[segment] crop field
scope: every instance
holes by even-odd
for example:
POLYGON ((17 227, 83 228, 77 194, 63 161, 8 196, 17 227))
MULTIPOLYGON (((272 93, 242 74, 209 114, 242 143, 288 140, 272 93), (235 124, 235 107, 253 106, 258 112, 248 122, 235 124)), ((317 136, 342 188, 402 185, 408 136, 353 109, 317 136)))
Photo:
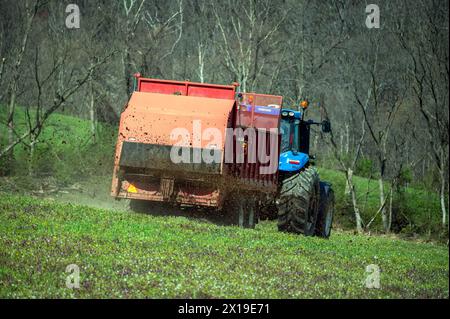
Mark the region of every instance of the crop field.
POLYGON ((82 1, 0 0, 0 299, 164 299, 155 304, 184 303, 178 314, 213 314, 207 305, 223 299, 232 314, 254 313, 251 301, 241 305, 237 300, 269 299, 266 314, 276 314, 275 299, 286 300, 298 313, 304 310, 291 300, 308 299, 449 299, 449 54, 448 1, 331 1, 286 0, 244 1, 164 0, 82 1))
POLYGON ((278 233, 275 222, 262 222, 252 231, 229 226, 220 226, 200 218, 156 216, 131 212, 124 209, 102 209, 8 194, 0 194, 0 298, 308 298, 448 298, 449 280, 448 249, 445 245, 407 241, 385 236, 363 236, 341 231, 334 232, 329 240, 278 233), (80 275, 79 288, 69 289, 66 284, 71 272, 66 272, 68 265, 77 265, 80 275), (379 289, 366 287, 367 278, 375 269, 379 269, 379 289))

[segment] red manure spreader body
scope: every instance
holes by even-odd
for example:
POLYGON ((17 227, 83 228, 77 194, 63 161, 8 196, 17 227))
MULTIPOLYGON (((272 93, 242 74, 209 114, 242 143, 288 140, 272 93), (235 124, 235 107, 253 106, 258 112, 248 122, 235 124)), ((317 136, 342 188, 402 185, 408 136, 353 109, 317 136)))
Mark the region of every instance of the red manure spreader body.
POLYGON ((236 213, 237 222, 252 227, 254 217, 257 213, 257 203, 265 197, 273 195, 277 192, 279 148, 280 135, 279 131, 282 97, 278 96, 237 92, 238 85, 218 85, 142 78, 138 76, 136 80, 136 86, 124 111, 121 115, 115 158, 111 195, 116 198, 157 202, 166 202, 180 205, 201 206, 216 208, 230 214, 236 213), (249 213, 238 213, 244 210, 249 213))

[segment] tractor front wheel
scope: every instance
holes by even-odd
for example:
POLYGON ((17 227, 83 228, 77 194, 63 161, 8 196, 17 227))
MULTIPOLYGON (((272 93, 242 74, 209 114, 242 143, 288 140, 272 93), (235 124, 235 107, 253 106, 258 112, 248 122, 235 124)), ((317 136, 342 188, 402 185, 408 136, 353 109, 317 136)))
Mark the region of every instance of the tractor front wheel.
POLYGON ((314 167, 310 167, 305 170, 290 177, 282 181, 278 206, 278 228, 280 231, 289 232, 310 236, 314 236, 316 223, 319 207, 320 193, 319 176, 317 171, 314 167))

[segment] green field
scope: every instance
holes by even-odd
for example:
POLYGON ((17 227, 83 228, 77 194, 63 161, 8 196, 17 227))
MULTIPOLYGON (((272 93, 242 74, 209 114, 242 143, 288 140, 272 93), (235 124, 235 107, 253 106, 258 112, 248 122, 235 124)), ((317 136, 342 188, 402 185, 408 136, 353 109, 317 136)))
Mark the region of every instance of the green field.
POLYGON ((1 194, 0 202, 0 298, 44 297, 57 298, 203 298, 449 298, 448 248, 443 245, 405 241, 393 238, 361 236, 343 232, 335 232, 329 240, 279 233, 274 222, 263 222, 254 230, 245 230, 234 227, 216 225, 203 220, 181 217, 153 216, 126 211, 99 209, 22 196, 1 194), (371 263, 381 268, 380 289, 365 288, 366 268, 371 263), (66 288, 66 267, 71 264, 79 265, 80 272, 80 289, 66 288))

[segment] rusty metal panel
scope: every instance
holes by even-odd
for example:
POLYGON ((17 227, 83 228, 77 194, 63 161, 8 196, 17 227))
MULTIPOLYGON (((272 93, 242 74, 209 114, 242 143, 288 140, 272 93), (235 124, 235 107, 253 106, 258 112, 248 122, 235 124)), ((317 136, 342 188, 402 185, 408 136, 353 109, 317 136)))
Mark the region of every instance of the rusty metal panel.
MULTIPOLYGON (((198 163, 194 163, 191 155, 191 161, 187 163, 173 163, 170 157, 172 146, 164 145, 139 143, 124 141, 121 151, 120 156, 119 166, 123 167, 140 168, 159 170, 165 170, 170 175, 174 175, 178 171, 186 173, 209 174, 221 174, 221 162, 217 163, 206 163, 202 157, 198 163)), ((202 149, 196 149, 188 147, 183 147, 184 151, 191 154, 197 151, 202 151, 202 149)), ((219 154, 220 158, 222 158, 222 150, 212 150, 219 154)))
MULTIPOLYGON (((214 99, 202 97, 139 92, 134 92, 121 118, 116 149, 111 195, 120 198, 130 198, 163 201, 167 200, 161 192, 161 184, 160 180, 153 182, 146 177, 130 176, 121 177, 120 171, 125 167, 125 173, 135 169, 152 170, 160 179, 165 175, 176 175, 174 189, 177 203, 211 206, 215 207, 220 206, 222 198, 218 187, 206 186, 201 182, 200 186, 193 187, 185 183, 192 179, 201 178, 219 183, 219 179, 211 179, 212 174, 222 174, 222 163, 172 163, 170 153, 172 146, 177 145, 192 152, 197 149, 208 149, 208 142, 194 135, 193 127, 194 121, 201 121, 202 130, 206 128, 215 128, 224 133, 229 123, 236 100, 214 99), (186 130, 189 142, 183 146, 179 145, 180 140, 171 139, 172 130, 180 128, 186 130), (130 193, 126 191, 131 181, 139 193, 130 193)), ((225 139, 213 149, 222 157, 225 139)))
POLYGON ((235 96, 235 91, 230 88, 231 87, 217 86, 212 85, 208 86, 190 83, 187 88, 187 95, 192 96, 204 97, 208 97, 218 99, 227 99, 234 100, 235 96))
POLYGON ((198 182, 195 184, 190 184, 194 182, 177 182, 174 180, 168 182, 167 179, 158 179, 141 176, 126 175, 120 186, 120 188, 115 196, 116 198, 137 199, 161 202, 169 202, 190 205, 197 205, 215 207, 221 206, 223 199, 223 194, 219 189, 207 184, 198 182), (137 192, 129 192, 128 190, 132 184, 137 192))
POLYGON ((279 132, 270 132, 271 129, 279 129, 282 101, 282 97, 280 96, 251 93, 244 93, 237 102, 235 127, 249 128, 266 134, 266 143, 264 149, 264 145, 259 145, 259 139, 256 137, 255 146, 257 152, 256 161, 252 160, 255 156, 248 153, 252 151, 253 147, 249 146, 248 136, 241 142, 234 137, 233 139, 234 145, 248 148, 246 155, 244 159, 244 163, 239 163, 234 153, 234 163, 227 165, 227 169, 232 175, 237 177, 243 181, 246 185, 258 188, 268 192, 272 192, 276 191, 278 180, 278 164, 280 140, 280 136, 279 132), (267 174, 260 173, 266 165, 259 161, 258 153, 270 154, 272 163, 277 167, 273 173, 267 174))
POLYGON ((243 127, 250 127, 270 129, 273 128, 279 128, 281 107, 282 105, 282 97, 280 96, 251 93, 242 94, 242 99, 238 102, 237 108, 236 125, 243 127))
POLYGON ((265 131, 266 137, 266 142, 265 146, 260 144, 258 139, 255 140, 256 143, 255 148, 259 153, 264 152, 271 155, 271 162, 274 166, 274 171, 269 174, 262 173, 262 170, 268 166, 260 161, 258 155, 256 155, 256 161, 253 160, 251 155, 248 150, 250 148, 248 142, 247 137, 244 141, 240 141, 237 137, 233 135, 233 143, 234 147, 244 147, 245 151, 243 164, 237 157, 236 149, 232 150, 226 149, 228 151, 233 151, 233 163, 226 163, 226 169, 227 173, 236 178, 237 182, 247 188, 265 192, 276 192, 278 181, 278 160, 280 145, 280 134, 265 131))

